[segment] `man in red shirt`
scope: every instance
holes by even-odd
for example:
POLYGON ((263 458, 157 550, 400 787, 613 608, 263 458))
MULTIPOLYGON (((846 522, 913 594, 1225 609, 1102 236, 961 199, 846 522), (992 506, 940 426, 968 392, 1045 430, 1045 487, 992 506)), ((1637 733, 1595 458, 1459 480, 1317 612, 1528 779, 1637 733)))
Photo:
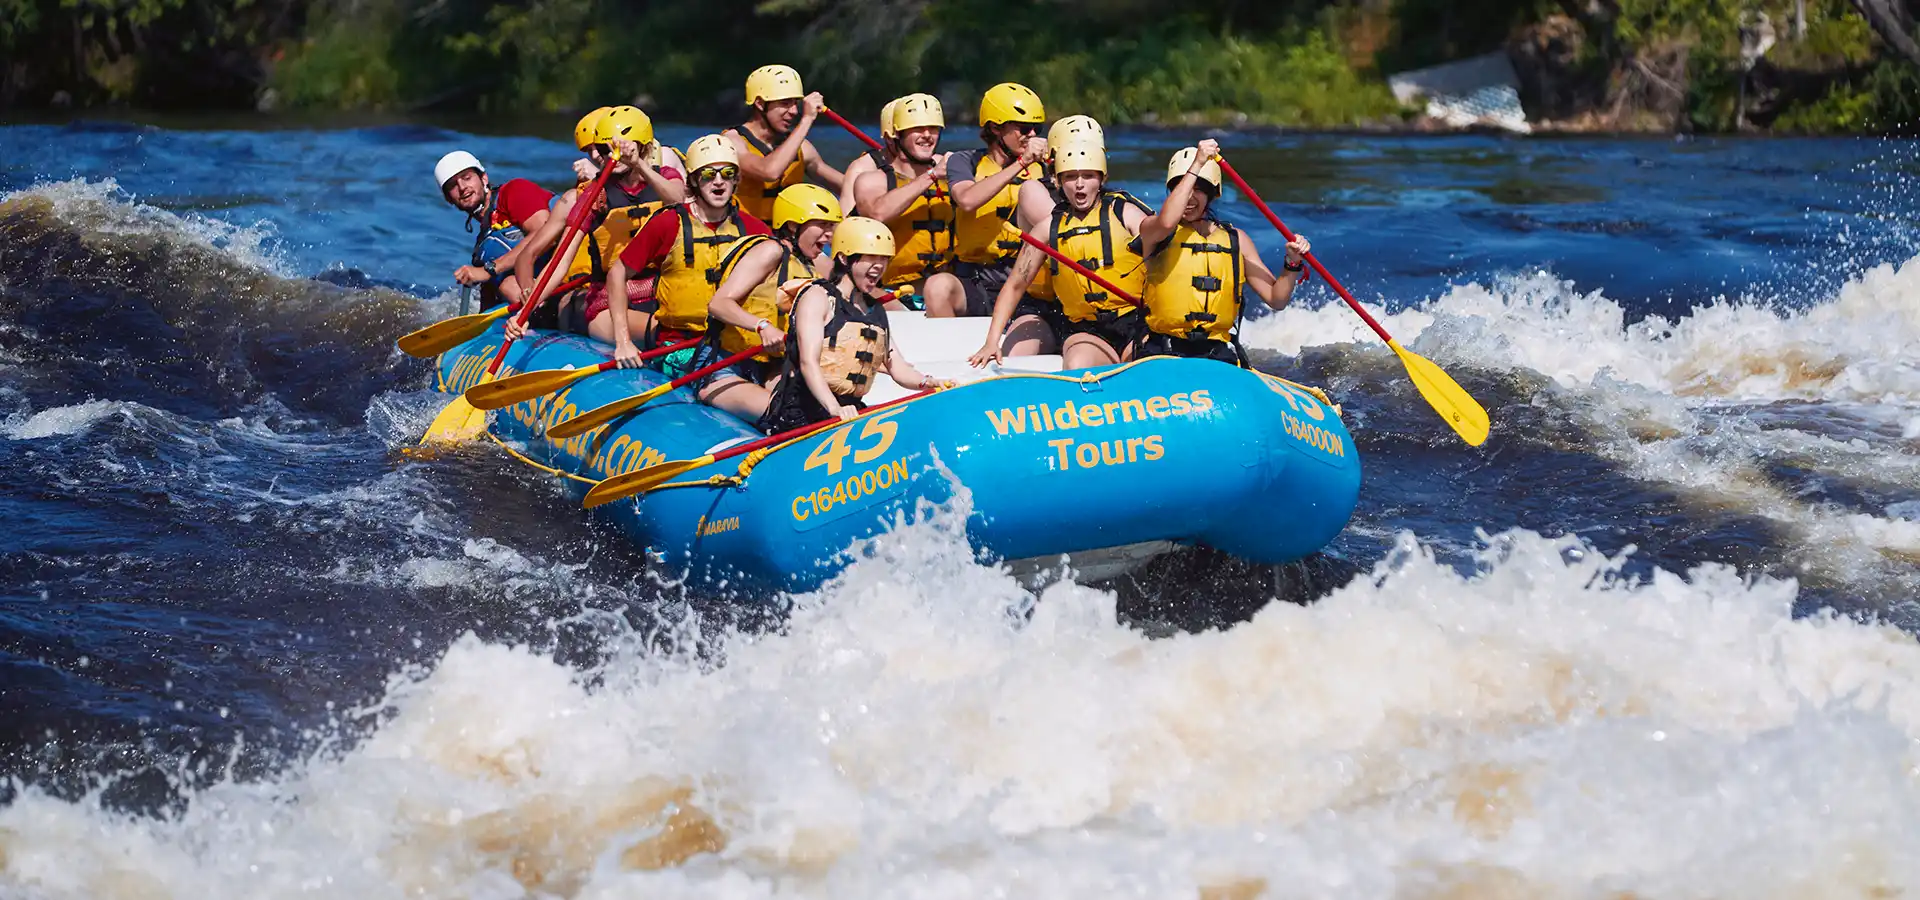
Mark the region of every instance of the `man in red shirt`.
MULTIPOLYGON (((610 298, 615 355, 623 368, 639 366, 638 351, 628 334, 625 283, 639 272, 657 271, 654 345, 666 345, 707 334, 709 303, 718 285, 726 248, 745 234, 771 235, 767 224, 740 209, 733 198, 741 177, 740 158, 730 138, 714 133, 695 140, 684 154, 692 200, 684 205, 666 208, 650 217, 608 272, 607 293, 610 298)), ((662 359, 661 369, 675 377, 700 366, 695 359, 718 360, 716 341, 706 341, 697 349, 681 350, 662 359)))
POLYGON ((492 189, 482 163, 465 150, 445 154, 436 165, 435 175, 445 201, 467 214, 469 232, 479 223, 469 264, 456 268, 453 278, 463 286, 481 285, 481 309, 491 308, 504 300, 518 303, 525 289, 508 276, 526 244, 524 238, 547 222, 553 194, 525 179, 513 178, 496 190, 492 189))

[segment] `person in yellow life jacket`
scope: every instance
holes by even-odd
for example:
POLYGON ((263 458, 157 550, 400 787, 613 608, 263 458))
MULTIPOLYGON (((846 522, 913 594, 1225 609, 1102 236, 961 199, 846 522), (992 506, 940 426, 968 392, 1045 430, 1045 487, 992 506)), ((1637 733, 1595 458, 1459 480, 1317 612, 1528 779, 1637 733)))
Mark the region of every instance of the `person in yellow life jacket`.
MULTIPOLYGON (((612 310, 617 321, 626 319, 624 285, 639 273, 657 271, 653 343, 663 346, 706 334, 709 304, 721 280, 721 265, 726 249, 742 236, 771 234, 764 222, 738 208, 734 193, 742 175, 739 157, 731 141, 723 135, 711 133, 690 143, 684 156, 694 194, 690 202, 662 210, 652 215, 608 270, 607 290, 615 300, 612 310)), ((659 368, 674 378, 686 373, 699 348, 687 348, 660 358, 659 368)), ((618 327, 614 328, 615 357, 623 368, 638 365, 638 349, 618 327)))
POLYGON ((1168 195, 1158 212, 1141 224, 1140 236, 1149 253, 1144 297, 1149 331, 1141 354, 1208 358, 1243 366, 1248 362, 1238 342, 1238 325, 1243 311, 1242 290, 1249 286, 1271 309, 1282 309, 1291 301, 1295 287, 1305 276, 1304 258, 1311 244, 1300 234, 1285 245, 1284 277, 1278 277, 1265 266, 1252 239, 1215 216, 1211 207, 1222 191, 1217 142, 1210 139, 1174 153, 1167 170, 1168 195))
POLYGON ((803 182, 808 173, 831 190, 842 190, 845 175, 825 161, 806 137, 825 103, 818 92, 805 93, 799 73, 784 65, 768 65, 752 71, 746 80, 745 103, 754 110, 740 127, 726 131, 741 159, 742 179, 738 193, 741 208, 763 220, 771 216, 773 198, 786 187, 803 182))
MULTIPOLYGON (((1138 234, 1140 225, 1152 211, 1130 194, 1106 190, 1107 167, 1104 148, 1089 139, 1066 143, 1053 154, 1056 174, 1064 202, 1048 220, 1027 233, 1137 298, 1145 282, 1145 263, 1138 234)), ((1023 248, 1006 283, 1000 289, 985 343, 969 360, 976 368, 1004 359, 1002 339, 1021 298, 1043 264, 1048 269, 1066 327, 1059 339, 1064 369, 1074 369, 1132 360, 1146 330, 1144 313, 1137 305, 1112 293, 1029 245, 1023 248)))
POLYGON ((896 254, 892 232, 884 223, 866 217, 848 217, 835 227, 832 244, 833 266, 829 274, 806 285, 797 295, 787 341, 786 363, 768 408, 758 424, 765 433, 777 433, 832 418, 847 419, 857 415, 879 372, 884 371, 899 385, 910 390, 952 386, 952 382, 932 378, 914 369, 891 338, 887 313, 880 298, 885 270, 896 254))
POLYGON ((696 370, 757 345, 765 351, 704 380, 697 393, 700 400, 753 423, 767 411, 778 373, 795 294, 809 282, 832 271, 829 242, 834 226, 845 218, 834 194, 817 185, 803 184, 784 190, 774 203, 773 236, 746 236, 732 243, 721 260, 721 282, 708 305, 708 342, 688 365, 696 370))
MULTIPOLYGON (((549 280, 552 285, 577 275, 589 275, 592 283, 558 300, 556 325, 562 330, 611 340, 593 330, 593 321, 612 307, 605 286, 608 261, 619 254, 653 212, 682 200, 688 192, 677 154, 655 142, 651 119, 635 107, 620 106, 589 114, 575 128, 576 141, 588 156, 587 178, 596 177, 600 168, 611 163, 614 168, 600 195, 586 199, 595 206, 588 228, 559 252, 569 263, 566 271, 549 280)), ((582 187, 561 194, 547 223, 530 240, 542 252, 558 243, 582 187)), ((636 339, 647 332, 652 284, 644 279, 627 284, 629 306, 643 313, 629 321, 636 339)), ((515 273, 530 289, 537 281, 537 272, 529 260, 522 259, 515 273)))
MULTIPOLYGON (((1050 354, 1060 351, 1059 341, 1069 330, 1069 323, 1055 297, 1048 266, 1042 265, 1016 306, 1002 341, 1003 356, 1014 356, 1050 354)), ((1051 168, 1053 154, 1066 142, 1093 143, 1104 149, 1104 131, 1097 121, 1086 115, 1072 115, 1058 120, 1048 129, 1047 144, 1048 169, 1040 177, 1025 180, 1019 184, 1015 221, 1020 231, 1029 231, 1039 224, 1050 220, 1056 208, 1063 203, 1057 178, 1051 168)), ((1006 267, 1010 272, 1012 265, 1010 260, 1006 267)))
POLYGON ((935 152, 944 126, 944 113, 937 99, 927 94, 912 94, 895 101, 892 122, 899 151, 888 167, 864 174, 855 188, 856 206, 865 217, 884 221, 892 232, 897 253, 887 271, 885 286, 904 302, 911 296, 922 297, 928 317, 961 315, 966 300, 961 281, 946 271, 953 261, 955 224, 954 212, 944 179, 948 155, 935 152))
POLYGON ((1021 248, 1016 212, 1022 182, 1042 177, 1048 145, 1038 134, 1045 121, 1045 109, 1039 97, 1030 88, 1014 83, 999 83, 983 94, 978 114, 983 147, 955 153, 948 163, 948 175, 957 212, 955 275, 961 280, 966 296, 965 315, 982 316, 991 314, 993 302, 1021 248))
POLYGON ((893 111, 900 98, 896 98, 883 106, 880 116, 881 149, 868 149, 849 163, 845 170, 843 184, 837 196, 843 210, 857 214, 854 190, 860 176, 868 172, 887 169, 899 154, 892 122, 893 111))

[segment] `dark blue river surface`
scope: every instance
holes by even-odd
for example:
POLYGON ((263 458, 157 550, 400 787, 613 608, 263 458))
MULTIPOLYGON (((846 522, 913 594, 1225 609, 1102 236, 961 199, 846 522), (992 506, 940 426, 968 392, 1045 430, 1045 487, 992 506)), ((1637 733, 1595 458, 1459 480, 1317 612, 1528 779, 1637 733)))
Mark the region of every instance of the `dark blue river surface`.
MULTIPOLYGON (((97 121, 0 128, 0 776, 0 896, 985 896, 1114 896, 1121 884, 1158 897, 1313 872, 1316 896, 1380 896, 1476 859, 1518 878, 1465 891, 1542 894, 1610 872, 1614 889, 1708 894, 1784 865, 1826 884, 1843 832, 1885 849, 1886 883, 1916 886, 1898 840, 1920 817, 1900 747, 1920 735, 1920 416, 1920 148, 1894 141, 1219 135, 1235 164, 1398 339, 1451 372, 1493 415, 1492 440, 1466 448, 1419 399, 1394 356, 1317 280, 1291 309, 1247 323, 1257 365, 1327 389, 1344 408, 1367 468, 1360 506, 1347 532, 1315 559, 1275 569, 1189 549, 1110 584, 1046 587, 1031 621, 1004 615, 1034 589, 968 555, 949 521, 912 524, 783 622, 728 632, 738 612, 672 577, 491 446, 429 458, 406 452, 444 399, 394 338, 457 311, 450 276, 472 240, 432 185, 432 162, 455 147, 475 151, 495 176, 569 182, 566 133, 480 136, 419 123, 335 130, 194 130, 97 121), (1608 835, 1656 834, 1682 818, 1699 836, 1602 864, 1608 835), (1724 799, 1706 812, 1663 805, 1696 794, 1724 799)), ((1165 159, 1195 134, 1110 134, 1121 186, 1156 202, 1165 159)), ((1237 195, 1224 208, 1276 260, 1280 241, 1237 195)), ((855 154, 844 135, 820 135, 830 159, 855 154)), ((671 126, 661 136, 681 147, 704 130, 671 126)))

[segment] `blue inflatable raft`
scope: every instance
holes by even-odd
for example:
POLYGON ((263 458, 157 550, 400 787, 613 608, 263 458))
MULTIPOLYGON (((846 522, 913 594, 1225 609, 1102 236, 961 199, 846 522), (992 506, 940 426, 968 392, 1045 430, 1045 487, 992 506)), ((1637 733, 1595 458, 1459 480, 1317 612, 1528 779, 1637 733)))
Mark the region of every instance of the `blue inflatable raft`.
MULTIPOLYGON (((1357 451, 1338 413, 1318 391, 1261 373, 1203 360, 1152 358, 1128 364, 1073 372, 1001 374, 901 403, 781 446, 742 472, 742 456, 687 473, 667 486, 593 509, 656 559, 724 588, 810 590, 839 570, 854 542, 877 533, 924 501, 945 503, 963 489, 971 493, 970 542, 988 558, 1013 562, 1196 542, 1257 563, 1284 563, 1314 553, 1342 531, 1356 503, 1361 474, 1357 451)), ((565 475, 576 500, 598 480, 662 461, 692 459, 763 435, 679 389, 600 429, 564 441, 548 440, 544 431, 555 422, 663 383, 661 373, 620 369, 579 381, 565 391, 495 412, 490 432, 521 459, 565 475)), ((517 372, 593 366, 609 358, 608 346, 577 336, 537 332, 509 348, 501 378, 517 372)), ((499 327, 440 357, 440 390, 457 394, 476 383, 503 337, 499 327)))

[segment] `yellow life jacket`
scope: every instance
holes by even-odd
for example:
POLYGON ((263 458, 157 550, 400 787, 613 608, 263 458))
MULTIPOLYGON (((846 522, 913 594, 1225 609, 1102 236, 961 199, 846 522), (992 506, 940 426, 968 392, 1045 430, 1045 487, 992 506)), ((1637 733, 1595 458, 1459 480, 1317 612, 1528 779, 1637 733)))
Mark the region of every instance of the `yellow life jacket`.
POLYGON ((1147 306, 1147 323, 1152 332, 1183 339, 1230 341, 1240 316, 1242 291, 1245 284, 1239 232, 1229 225, 1215 220, 1212 235, 1204 236, 1186 222, 1178 225, 1166 244, 1148 260, 1144 299, 1147 306))
MULTIPOLYGON (((748 314, 768 321, 783 332, 790 329, 792 305, 799 290, 817 276, 810 265, 784 244, 780 244, 783 255, 770 274, 741 301, 741 305, 748 314)), ((718 328, 720 346, 729 356, 761 343, 756 331, 725 324, 715 319, 708 328, 718 328)), ((725 249, 720 266, 720 281, 724 284, 742 258, 752 249, 775 239, 765 235, 748 235, 737 240, 725 249)), ((782 354, 781 348, 758 354, 754 358, 763 361, 778 359, 782 354)))
MULTIPOLYGON (((743 176, 735 192, 735 202, 744 210, 765 222, 771 222, 773 198, 785 188, 805 181, 806 165, 806 147, 803 143, 794 159, 775 181, 763 182, 743 176)), ((743 124, 738 131, 754 155, 765 157, 774 152, 772 147, 756 138, 743 124)))
POLYGON ((593 282, 604 282, 606 275, 606 261, 618 258, 651 216, 665 206, 660 200, 608 210, 597 225, 588 232, 586 239, 582 241, 569 265, 567 278, 588 274, 593 282))
MULTIPOLYGON (((829 279, 821 279, 811 283, 820 285, 834 302, 823 333, 820 361, 822 373, 831 393, 844 400, 862 398, 872 389, 875 373, 885 366, 890 347, 890 332, 886 311, 877 298, 868 297, 865 310, 845 297, 829 279)), ((796 377, 789 380, 804 390, 804 380, 796 377)))
MULTIPOLYGON (((894 237, 896 252, 886 271, 883 284, 889 288, 917 281, 950 262, 954 252, 954 207, 946 183, 936 181, 903 212, 886 223, 894 237)), ((888 192, 897 189, 901 183, 899 175, 889 166, 882 170, 886 175, 888 192)))
MULTIPOLYGON (((1056 211, 1050 223, 1049 244, 1062 253, 1137 298, 1141 293, 1147 276, 1138 237, 1128 234, 1119 214, 1120 205, 1130 203, 1146 207, 1130 195, 1112 191, 1103 193, 1092 210, 1080 216, 1064 205, 1056 211)), ((1109 295, 1108 291, 1049 257, 1053 287, 1064 312, 1071 321, 1083 322, 1132 309, 1132 302, 1109 295)))
POLYGON ((704 234, 696 236, 695 219, 699 217, 691 205, 677 207, 681 235, 680 246, 667 254, 661 265, 654 293, 660 304, 655 318, 661 328, 693 334, 703 334, 708 320, 707 308, 721 278, 721 262, 726 249, 744 234, 738 207, 730 207, 727 216, 709 232, 704 221, 696 228, 704 234))
MULTIPOLYGON (((957 258, 963 262, 989 265, 1010 259, 1017 254, 1022 244, 1016 217, 1020 185, 1027 180, 1041 177, 1044 171, 1038 163, 1030 163, 1023 171, 988 202, 970 214, 960 211, 955 239, 957 258)), ((987 152, 977 154, 972 180, 977 181, 1001 172, 1003 167, 987 152)))

